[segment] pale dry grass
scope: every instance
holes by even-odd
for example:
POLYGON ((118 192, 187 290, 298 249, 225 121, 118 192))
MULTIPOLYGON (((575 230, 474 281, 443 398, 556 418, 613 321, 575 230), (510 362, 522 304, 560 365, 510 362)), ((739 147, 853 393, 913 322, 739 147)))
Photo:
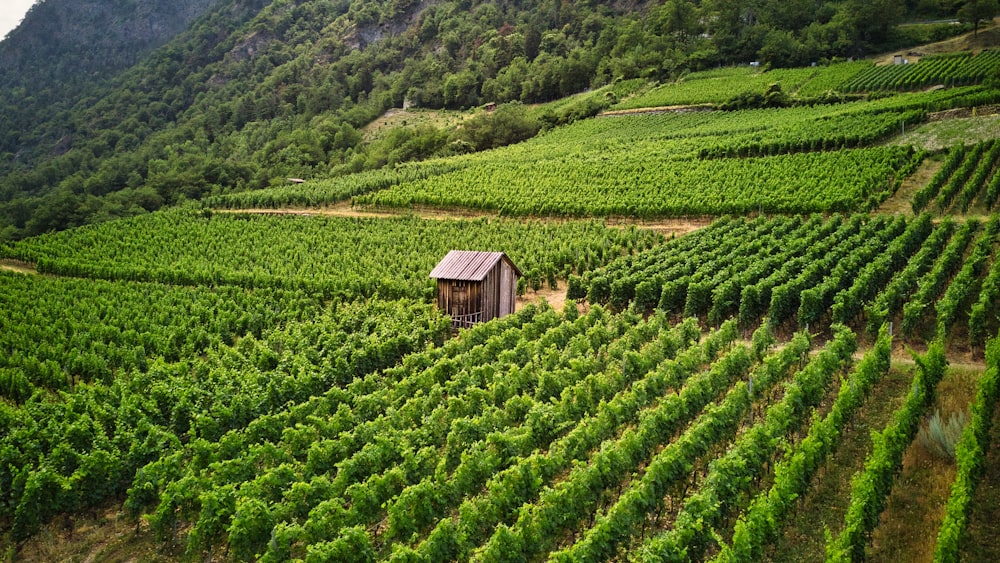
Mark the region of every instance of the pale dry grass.
MULTIPOLYGON (((215 209, 215 213, 275 215, 319 216, 361 218, 389 218, 405 216, 412 216, 428 220, 463 220, 484 218, 491 219, 500 219, 499 214, 492 212, 462 209, 446 209, 424 206, 402 209, 379 207, 360 207, 352 206, 349 200, 332 205, 312 208, 285 208, 215 209)), ((633 226, 659 232, 668 238, 687 234, 706 227, 714 221, 715 217, 669 218, 647 220, 622 216, 580 218, 524 216, 526 217, 504 217, 505 220, 536 221, 544 221, 548 223, 560 223, 602 221, 610 227, 626 227, 633 226)))
POLYGON ((0 270, 9 271, 29 275, 37 275, 38 272, 33 265, 20 261, 9 259, 0 259, 0 270))
MULTIPOLYGON (((902 50, 906 52, 920 53, 925 56, 963 51, 969 51, 978 52, 984 49, 996 47, 1000 42, 1000 18, 996 18, 990 23, 981 25, 977 37, 971 32, 938 42, 902 50)), ((894 55, 903 54, 899 51, 893 51, 872 57, 876 64, 892 64, 894 55)), ((921 59, 921 55, 907 55, 907 59, 913 64, 921 59)))
POLYGON ((878 207, 878 213, 887 214, 897 214, 912 215, 912 201, 914 194, 927 184, 937 171, 943 166, 943 161, 936 159, 925 159, 915 173, 905 179, 898 190, 878 207))
MULTIPOLYGON (((957 472, 954 460, 945 460, 930 451, 916 438, 904 453, 902 473, 896 478, 887 506, 873 535, 873 544, 868 553, 872 561, 893 561, 932 562, 937 538, 946 505, 957 472)), ((964 363, 959 366, 951 366, 937 388, 935 404, 927 411, 932 414, 936 409, 945 417, 956 412, 967 412, 976 390, 982 371, 964 363)), ((926 426, 926 417, 920 426, 926 426)))
POLYGON ((80 561, 85 563, 98 562, 150 562, 173 561, 180 559, 180 553, 155 541, 147 526, 141 525, 137 528, 136 523, 125 517, 118 506, 113 506, 92 513, 58 516, 30 539, 18 546, 13 561, 36 562, 80 561))

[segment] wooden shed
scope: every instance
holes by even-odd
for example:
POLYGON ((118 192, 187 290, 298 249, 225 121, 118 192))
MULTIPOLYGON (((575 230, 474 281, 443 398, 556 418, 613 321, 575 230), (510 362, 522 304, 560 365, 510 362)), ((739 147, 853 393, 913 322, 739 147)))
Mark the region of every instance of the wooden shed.
POLYGON ((503 252, 487 252, 451 250, 438 264, 429 275, 438 282, 438 306, 452 317, 452 323, 455 328, 469 327, 478 323, 505 316, 514 312, 518 278, 523 274, 518 268, 503 252))

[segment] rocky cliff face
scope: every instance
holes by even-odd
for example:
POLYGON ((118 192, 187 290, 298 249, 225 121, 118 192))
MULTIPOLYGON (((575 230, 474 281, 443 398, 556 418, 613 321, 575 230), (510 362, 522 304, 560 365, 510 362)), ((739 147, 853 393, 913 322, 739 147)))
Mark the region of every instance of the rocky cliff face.
POLYGON ((80 75, 112 75, 135 64, 143 56, 190 27, 193 21, 217 4, 220 0, 171 0, 166 2, 151 0, 43 0, 30 10, 22 24, 0 43, 0 81, 19 83, 30 88, 33 81, 49 78, 64 81, 80 75))

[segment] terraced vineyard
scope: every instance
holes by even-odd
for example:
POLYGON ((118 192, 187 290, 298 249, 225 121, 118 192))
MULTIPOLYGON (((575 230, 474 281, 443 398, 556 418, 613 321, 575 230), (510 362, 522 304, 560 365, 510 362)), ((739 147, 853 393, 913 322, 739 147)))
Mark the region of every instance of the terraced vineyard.
MULTIPOLYGON (((951 562, 958 553, 996 553, 979 536, 977 483, 1000 479, 990 464, 1000 356, 1000 218, 996 211, 999 145, 995 139, 934 154, 883 142, 937 110, 994 104, 1000 95, 986 85, 787 108, 620 115, 584 120, 503 149, 260 191, 218 195, 209 202, 0 245, 0 258, 38 269, 34 276, 0 271, 0 528, 7 551, 60 533, 53 522, 110 508, 169 559, 287 561, 716 561, 880 559, 895 527, 893 504, 925 484, 911 476, 934 410, 965 384, 968 424, 954 435, 955 459, 946 494, 919 534, 923 550, 951 562), (448 249, 502 250, 525 272, 519 291, 567 288, 565 305, 522 302, 514 314, 452 334, 450 319, 435 309, 429 271, 448 249), (309 210, 347 201, 385 211, 425 206, 489 215, 476 219, 310 217, 309 210), (699 215, 677 238, 641 228, 642 220, 699 215), (904 215, 871 213, 887 199, 912 196, 904 215), (279 209, 274 215, 250 213, 250 207, 279 209)), ((652 87, 630 103, 725 102, 734 83, 757 73, 730 69, 690 76, 688 82, 715 84, 698 97, 695 86, 652 87)), ((852 64, 764 73, 801 94, 854 76, 874 83, 876 66, 852 64)), ((988 53, 924 59, 919 80, 981 81, 971 67, 993 59, 988 53)))
MULTIPOLYGON (((594 304, 585 313, 570 301, 563 312, 535 306, 442 343, 448 321, 427 307, 404 301, 327 307, 303 290, 239 290, 222 279, 219 289, 169 289, 182 296, 234 291, 270 302, 280 294, 288 305, 281 317, 254 316, 254 300, 185 342, 154 336, 148 354, 129 354, 94 377, 55 360, 38 360, 70 378, 73 403, 57 406, 29 387, 4 406, 3 475, 13 535, 26 537, 50 514, 87 507, 124 492, 131 516, 145 518, 158 539, 181 543, 190 557, 225 547, 234 558, 505 559, 511 557, 596 560, 623 555, 651 560, 721 558, 760 552, 794 508, 781 499, 797 494, 837 444, 832 438, 889 368, 890 335, 886 324, 875 328, 875 345, 855 364, 856 336, 843 322, 862 332, 877 319, 894 320, 906 339, 934 338, 921 388, 929 393, 944 368, 940 347, 960 322, 979 322, 978 335, 997 334, 996 310, 975 316, 957 304, 991 302, 1000 217, 934 224, 927 214, 912 219, 862 215, 722 219, 694 234, 631 252, 605 267, 574 274, 571 291, 594 304), (811 422, 813 409, 831 399, 835 409, 811 422), (800 327, 829 335, 817 344, 800 327), (703 336, 700 321, 718 328, 703 336)), ((12 249, 57 267, 60 253, 75 256, 74 264, 100 263, 102 256, 83 252, 102 228, 62 234, 59 244, 29 241, 12 249)), ((35 279, 9 274, 2 279, 35 292, 59 314, 59 302, 43 296, 77 286, 114 290, 108 304, 134 299, 110 282, 35 279)), ((109 347, 140 346, 122 338, 136 314, 119 305, 105 312, 109 347)), ((864 550, 849 515, 830 554, 864 550)), ((140 221, 104 227, 123 240, 138 238, 149 226, 140 221)), ((198 222, 245 220, 162 215, 191 233, 198 222)), ((921 399, 907 410, 907 436, 928 405, 921 399)), ((262 222, 308 223, 328 229, 323 218, 269 218, 262 222)), ((249 262, 264 261, 270 248, 242 246, 249 262)), ((73 327, 44 338, 73 347, 73 327)), ((129 262, 159 272, 157 262, 132 255, 129 262)), ((891 473, 871 501, 877 506, 892 483, 891 473)), ((203 251, 187 243, 169 261, 203 251)), ((553 231, 577 237, 577 226, 567 225, 553 231)), ((93 315, 77 321, 98 331, 93 315)), ((131 285, 144 294, 158 286, 131 285)))
POLYGON ((974 218, 957 227, 948 220, 935 226, 927 213, 913 218, 858 215, 825 219, 819 216, 720 220, 698 233, 613 262, 606 268, 570 278, 570 296, 622 308, 697 316, 714 325, 735 317, 745 330, 764 323, 774 327, 816 327, 831 323, 848 324, 875 333, 884 322, 894 321, 906 337, 946 336, 963 314, 963 306, 971 300, 977 304, 977 315, 969 315, 973 344, 983 345, 983 335, 997 332, 997 312, 985 313, 996 291, 992 280, 980 280, 988 264, 996 264, 1000 215, 994 215, 984 224, 974 218))
POLYGON ((403 217, 389 220, 213 214, 189 209, 160 213, 75 231, 44 236, 20 243, 5 252, 6 257, 35 263, 41 272, 113 280, 147 281, 183 285, 233 285, 249 288, 267 287, 301 289, 331 297, 352 298, 377 294, 383 297, 416 297, 433 295, 434 286, 426 274, 451 247, 505 251, 522 265, 525 283, 538 288, 574 272, 582 273, 620 254, 651 246, 661 238, 653 232, 634 229, 610 229, 596 222, 584 221, 554 225, 537 222, 499 221, 425 221, 403 217))
POLYGON ((974 55, 969 52, 955 53, 925 57, 915 64, 889 65, 871 67, 856 74, 842 86, 845 91, 911 90, 939 84, 950 86, 958 86, 978 83, 991 77, 995 77, 1000 69, 1000 50, 988 49, 974 55))
POLYGON ((400 208, 418 206, 470 208, 508 215, 657 217, 759 212, 799 213, 868 210, 889 197, 925 155, 909 148, 875 146, 884 139, 924 120, 928 112, 974 104, 992 103, 1000 98, 995 91, 975 86, 838 104, 750 110, 627 115, 588 120, 553 130, 530 141, 487 152, 407 165, 396 170, 367 173, 285 187, 222 196, 209 200, 211 206, 230 208, 292 208, 327 205, 353 198, 355 205, 400 208))
POLYGON ((978 143, 970 147, 959 145, 950 150, 943 165, 931 179, 929 183, 914 195, 912 207, 915 213, 930 208, 942 213, 948 212, 965 213, 973 206, 978 206, 987 211, 995 211, 1000 195, 1000 175, 996 172, 1000 164, 1000 142, 995 139, 989 141, 978 143))

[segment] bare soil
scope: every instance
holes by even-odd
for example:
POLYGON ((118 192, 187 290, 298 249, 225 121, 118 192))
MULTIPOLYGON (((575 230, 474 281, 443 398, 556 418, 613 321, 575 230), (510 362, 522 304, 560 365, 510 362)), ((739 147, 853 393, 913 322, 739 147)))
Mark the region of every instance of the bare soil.
MULTIPOLYGON (((354 207, 348 200, 330 206, 311 208, 247 209, 232 210, 222 209, 212 210, 217 213, 280 215, 349 217, 358 218, 386 218, 412 216, 430 220, 455 220, 485 218, 501 218, 496 213, 463 209, 445 209, 421 206, 404 209, 365 207, 354 207)), ((706 217, 647 220, 626 217, 582 218, 542 217, 529 216, 521 218, 504 218, 510 220, 558 222, 587 221, 602 220, 609 226, 625 227, 632 226, 659 232, 665 236, 681 236, 708 226, 714 221, 715 217, 706 217)))
POLYGON ((117 505, 90 513, 60 516, 19 547, 13 560, 28 562, 81 561, 85 563, 98 562, 150 562, 177 561, 181 553, 173 553, 170 547, 156 542, 147 526, 141 525, 137 528, 135 523, 126 518, 117 505))
POLYGON ((897 192, 883 202, 878 209, 878 213, 887 214, 899 214, 912 215, 912 202, 914 194, 928 183, 933 176, 943 165, 943 161, 932 159, 925 159, 915 173, 905 179, 897 192))
POLYGON ((16 260, 8 259, 0 259, 0 270, 10 271, 30 275, 37 275, 38 271, 30 264, 16 260))
MULTIPOLYGON (((896 479, 886 508, 872 537, 872 546, 868 553, 873 561, 906 561, 915 562, 932 561, 939 528, 944 516, 944 511, 956 473, 955 461, 939 457, 929 451, 919 439, 914 439, 904 454, 902 472, 896 479)), ((930 416, 937 410, 946 421, 953 413, 967 412, 975 393, 981 370, 952 366, 937 388, 935 405, 929 410, 921 427, 926 427, 930 416)))

